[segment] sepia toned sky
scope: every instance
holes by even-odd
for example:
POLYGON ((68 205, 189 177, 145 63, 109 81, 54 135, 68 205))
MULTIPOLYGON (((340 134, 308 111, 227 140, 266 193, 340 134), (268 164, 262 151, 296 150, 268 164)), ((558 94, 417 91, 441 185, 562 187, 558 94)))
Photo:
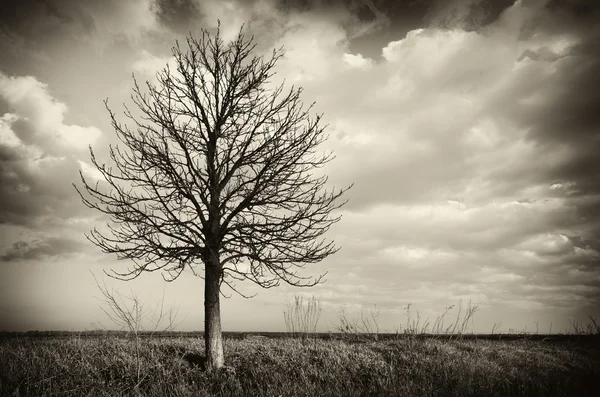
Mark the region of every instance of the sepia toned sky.
POLYGON ((103 99, 120 115, 131 92, 133 72, 138 80, 148 80, 171 59, 170 48, 189 33, 198 37, 201 29, 214 29, 219 18, 225 39, 234 37, 243 22, 256 41, 259 54, 283 45, 288 53, 278 64, 276 78, 304 88, 302 100, 324 115, 330 137, 322 149, 332 149, 338 158, 326 168, 331 184, 340 187, 355 183, 338 224, 327 235, 343 248, 317 265, 308 265, 303 275, 316 275, 328 271, 326 283, 308 290, 284 286, 264 291, 248 282, 237 285, 244 294, 259 294, 249 301, 234 294, 221 302, 224 331, 282 331, 284 304, 296 294, 316 297, 324 308, 318 330, 334 330, 342 308, 351 316, 377 307, 381 331, 392 331, 406 323, 405 306, 433 321, 447 306, 470 302, 479 306, 470 329, 487 334, 497 322, 501 330, 558 332, 591 315, 600 318, 600 154, 600 24, 600 3, 590 0, 257 0, 17 0, 0 2, 0 330, 86 330, 98 321, 111 328, 100 307, 93 275, 124 294, 136 294, 150 306, 165 294, 165 306, 179 307, 178 330, 203 330, 203 280, 187 272, 168 285, 158 273, 147 273, 128 283, 104 277, 103 270, 123 270, 129 265, 104 254, 85 239, 84 233, 105 220, 82 204, 72 185, 82 173, 94 179, 87 146, 91 144, 101 158, 116 139, 103 99))

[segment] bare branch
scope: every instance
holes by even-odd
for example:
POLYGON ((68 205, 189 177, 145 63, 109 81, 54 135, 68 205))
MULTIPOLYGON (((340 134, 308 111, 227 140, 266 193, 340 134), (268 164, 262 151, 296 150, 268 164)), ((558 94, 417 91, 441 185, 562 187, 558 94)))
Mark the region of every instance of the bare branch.
POLYGON ((81 184, 75 187, 85 205, 108 215, 110 220, 106 228, 92 230, 86 237, 105 252, 132 263, 132 268, 110 275, 122 279, 133 279, 145 271, 161 271, 165 280, 173 281, 188 267, 194 273, 197 266, 216 271, 224 284, 240 295, 233 281, 249 280, 265 288, 276 287, 281 281, 298 286, 311 286, 324 281, 324 275, 312 277, 299 274, 306 264, 318 262, 340 249, 322 237, 341 217, 330 215, 346 203, 339 200, 349 188, 326 190, 327 176, 316 177, 313 173, 334 158, 333 153, 319 153, 317 147, 328 138, 321 123, 321 115, 310 116, 312 106, 304 107, 300 100, 302 88, 271 85, 276 63, 284 54, 283 49, 276 49, 266 58, 252 55, 256 45, 240 31, 236 39, 226 44, 218 30, 215 37, 203 30, 200 40, 188 36, 185 50, 177 42, 172 51, 176 67, 167 66, 156 74, 156 81, 139 85, 134 75, 131 100, 135 106, 135 112, 125 105, 124 115, 129 125, 120 123, 106 100, 105 104, 120 144, 109 148, 110 166, 99 161, 90 147, 91 162, 101 175, 101 181, 92 183, 80 172, 81 184))

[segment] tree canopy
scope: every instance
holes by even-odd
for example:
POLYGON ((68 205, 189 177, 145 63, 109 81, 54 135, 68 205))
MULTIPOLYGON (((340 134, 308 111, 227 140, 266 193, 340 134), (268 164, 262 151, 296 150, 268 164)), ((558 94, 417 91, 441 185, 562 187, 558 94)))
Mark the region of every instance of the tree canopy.
POLYGON ((133 267, 124 272, 114 272, 113 276, 125 279, 135 278, 145 271, 161 271, 166 280, 173 281, 187 268, 205 280, 205 290, 216 291, 216 298, 205 291, 205 300, 217 305, 222 282, 243 295, 236 287, 235 281, 249 280, 265 288, 277 286, 282 281, 295 286, 311 286, 322 281, 323 274, 313 278, 298 273, 306 264, 318 262, 340 249, 322 236, 341 218, 331 213, 346 203, 339 200, 349 188, 326 190, 327 175, 316 176, 315 172, 333 159, 333 154, 318 151, 318 147, 327 137, 319 115, 311 115, 312 106, 305 107, 300 100, 302 89, 294 86, 288 89, 272 83, 276 63, 285 55, 282 49, 274 49, 269 57, 252 56, 256 49, 253 37, 246 37, 242 29, 233 41, 225 43, 218 30, 214 35, 203 29, 201 39, 187 38, 187 49, 183 50, 178 43, 172 50, 174 61, 156 74, 156 81, 140 86, 135 78, 131 99, 136 108, 135 112, 125 106, 126 124, 122 124, 104 101, 120 144, 109 148, 110 165, 100 162, 90 147, 91 162, 102 176, 101 183, 92 183, 81 173, 82 188, 75 186, 85 205, 109 216, 108 228, 104 230, 93 229, 86 237, 105 252, 133 262, 133 267))

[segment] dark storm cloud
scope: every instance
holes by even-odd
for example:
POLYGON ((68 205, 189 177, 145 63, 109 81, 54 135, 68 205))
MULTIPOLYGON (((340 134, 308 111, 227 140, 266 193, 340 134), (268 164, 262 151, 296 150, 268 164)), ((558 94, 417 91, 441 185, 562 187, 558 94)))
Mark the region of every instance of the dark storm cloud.
POLYGON ((155 7, 155 11, 160 21, 166 26, 176 32, 186 34, 201 17, 201 2, 194 0, 156 0, 155 7))
POLYGON ((547 13, 539 18, 533 19, 523 31, 523 38, 529 38, 535 34, 548 37, 557 44, 562 40, 573 40, 577 43, 567 48, 559 55, 551 48, 544 46, 534 49, 526 49, 520 59, 527 57, 536 62, 549 62, 554 64, 556 79, 551 87, 543 86, 538 88, 539 100, 523 105, 521 122, 532 127, 530 136, 541 144, 553 145, 560 144, 573 148, 576 154, 564 168, 554 171, 558 179, 573 178, 587 188, 595 186, 600 189, 596 172, 600 165, 600 158, 597 154, 600 146, 600 91, 595 89, 600 71, 600 29, 597 23, 600 18, 600 2, 589 0, 553 0, 546 5, 547 13))
MULTIPOLYGON (((515 106, 522 107, 518 113, 522 115, 519 119, 522 126, 530 129, 529 137, 547 151, 558 150, 568 153, 563 161, 554 167, 547 169, 541 177, 548 183, 571 184, 568 193, 570 202, 577 207, 581 219, 587 226, 587 232, 593 235, 593 245, 597 248, 600 236, 600 180, 600 91, 596 88, 600 69, 600 29, 597 23, 600 18, 600 3, 596 1, 552 1, 547 4, 545 14, 531 21, 524 36, 548 37, 550 42, 560 46, 561 41, 571 40, 575 43, 558 54, 559 49, 548 46, 526 50, 535 55, 520 62, 548 62, 554 66, 554 77, 552 85, 540 85, 535 93, 535 100, 522 102, 515 106)), ((600 264, 599 258, 593 258, 596 264, 600 264)))
POLYGON ((600 9, 600 3, 595 0, 550 0, 547 5, 548 9, 552 10, 565 11, 578 19, 590 23, 597 22, 596 16, 600 9))
POLYGON ((52 36, 60 34, 59 30, 77 28, 87 31, 93 29, 93 19, 75 6, 76 2, 68 1, 12 0, 14 1, 5 1, 0 4, 0 23, 6 28, 20 35, 28 37, 35 37, 41 40, 46 40, 48 35, 52 36))
MULTIPOLYGON (((102 48, 108 43, 125 40, 138 40, 143 37, 147 40, 155 39, 154 34, 158 30, 155 15, 159 9, 155 0, 130 1, 112 0, 99 1, 91 0, 11 0, 3 2, 0 6, 0 45, 2 49, 10 48, 10 44, 18 44, 28 50, 44 54, 56 55, 54 50, 59 49, 66 44, 78 46, 84 45, 102 48)), ((0 68, 7 71, 3 66, 4 62, 0 62, 0 68)), ((63 51, 58 56, 65 56, 63 51)))
MULTIPOLYGON (((13 74, 22 73, 30 73, 38 69, 48 68, 52 61, 49 50, 53 45, 55 39, 65 36, 77 36, 81 31, 81 25, 77 26, 74 18, 64 13, 48 2, 27 0, 0 1, 0 54, 0 71, 13 74)), ((89 19, 84 18, 78 18, 81 22, 89 19)))
POLYGON ((375 59, 381 57, 381 48, 385 47, 389 42, 401 39, 411 30, 429 27, 437 27, 446 29, 455 28, 474 30, 487 25, 495 21, 504 9, 513 4, 515 0, 368 0, 340 0, 331 2, 311 1, 281 1, 291 9, 306 8, 317 9, 322 4, 344 8, 357 17, 361 23, 374 23, 364 34, 353 38, 351 45, 352 50, 375 59))
POLYGON ((79 163, 73 159, 57 159, 48 157, 32 160, 21 157, 13 151, 0 145, 0 224, 22 225, 37 228, 55 218, 64 220, 71 217, 82 216, 87 213, 86 208, 78 203, 74 205, 73 200, 75 198, 71 183, 78 180, 79 163))
POLYGON ((362 21, 369 22, 374 20, 382 13, 390 13, 394 12, 399 8, 406 6, 407 2, 403 2, 384 0, 385 1, 357 0, 334 0, 330 1, 316 0, 276 0, 275 3, 278 8, 285 11, 315 11, 339 8, 348 9, 355 13, 360 17, 362 21))
MULTIPOLYGON (((595 88, 600 71, 600 48, 582 46, 580 51, 574 53, 563 61, 557 68, 563 77, 556 88, 559 93, 551 103, 539 110, 543 121, 532 130, 532 137, 544 144, 554 145, 559 144, 566 145, 574 150, 575 154, 563 168, 555 171, 557 178, 571 180, 577 183, 580 193, 600 193, 600 180, 598 172, 600 168, 600 122, 600 92, 595 88)), ((595 41, 600 40, 600 33, 583 38, 583 40, 595 41)))
POLYGON ((281 8, 285 10, 311 11, 329 8, 346 8, 360 17, 361 21, 369 22, 379 17, 383 14, 389 19, 392 24, 412 24, 411 29, 421 27, 423 23, 445 25, 445 27, 456 27, 451 24, 461 22, 459 19, 467 19, 477 23, 477 27, 488 24, 496 20, 501 11, 513 4, 515 0, 335 0, 331 1, 315 0, 280 0, 275 3, 281 8))
MULTIPOLYGON (((579 42, 569 49, 558 61, 556 73, 562 77, 553 89, 553 100, 541 109, 536 109, 544 122, 533 132, 533 136, 541 141, 546 140, 576 144, 581 148, 589 148, 589 144, 597 140, 600 129, 600 116, 597 110, 600 106, 600 92, 594 88, 600 68, 600 29, 597 23, 600 17, 600 3, 596 2, 592 5, 582 1, 566 1, 561 3, 553 2, 547 8, 552 11, 548 17, 543 19, 532 29, 542 34, 551 35, 560 40, 560 35, 572 35, 579 42)), ((539 52, 553 53, 550 49, 542 48, 539 52)))
MULTIPOLYGON (((110 10, 120 3, 68 0, 9 0, 0 2, 0 66, 0 70, 6 74, 21 75, 33 75, 47 78, 61 74, 47 72, 65 63, 72 63, 65 48, 79 48, 93 51, 101 48, 95 37, 98 26, 102 27, 106 21, 111 21, 110 10), (98 10, 92 7, 96 2, 103 6, 98 10), (102 13, 106 13, 109 17, 104 17, 102 13)), ((120 24, 124 29, 133 24, 120 24)))
POLYGON ((513 4, 516 0, 416 0, 417 3, 421 3, 427 10, 423 20, 427 26, 448 29, 460 28, 469 31, 476 30, 492 23, 497 20, 502 11, 513 4))

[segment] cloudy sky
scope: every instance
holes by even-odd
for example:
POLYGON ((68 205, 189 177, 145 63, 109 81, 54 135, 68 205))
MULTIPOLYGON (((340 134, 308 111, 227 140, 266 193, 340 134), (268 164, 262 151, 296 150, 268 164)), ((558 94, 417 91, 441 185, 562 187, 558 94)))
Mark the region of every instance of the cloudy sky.
POLYGON ((164 287, 166 305, 179 307, 179 330, 203 329, 203 280, 186 273, 169 285, 157 273, 146 273, 128 284, 103 277, 102 269, 122 270, 128 265, 103 254, 83 234, 103 220, 82 204, 71 184, 78 181, 79 170, 93 178, 87 147, 91 144, 101 156, 116 138, 102 101, 107 98, 118 113, 131 92, 133 72, 139 80, 150 79, 171 58, 170 48, 189 32, 197 36, 201 28, 214 29, 220 18, 225 38, 233 37, 243 22, 255 37, 261 53, 284 44, 287 53, 277 66, 277 77, 304 87, 303 102, 316 102, 315 111, 324 113, 331 139, 322 148, 334 150, 338 158, 326 169, 336 187, 354 182, 342 219, 328 234, 343 248, 335 255, 306 269, 306 274, 328 273, 326 283, 310 290, 282 287, 263 291, 248 282, 237 285, 245 294, 259 293, 250 301, 234 295, 222 303, 223 330, 284 330, 284 303, 296 294, 315 295, 324 308, 319 330, 334 330, 341 308, 350 314, 379 307, 381 328, 390 331, 405 323, 404 306, 412 302, 412 309, 433 320, 445 307, 470 300, 479 307, 473 323, 475 332, 490 332, 494 323, 502 323, 500 331, 519 330, 561 331, 572 321, 600 315, 600 92, 596 83, 600 70, 600 5, 592 0, 416 0, 408 1, 376 0, 106 0, 19 0, 0 4, 0 330, 89 329, 95 320, 111 327, 100 309, 93 274, 124 294, 137 293, 148 305, 159 300, 164 287))

